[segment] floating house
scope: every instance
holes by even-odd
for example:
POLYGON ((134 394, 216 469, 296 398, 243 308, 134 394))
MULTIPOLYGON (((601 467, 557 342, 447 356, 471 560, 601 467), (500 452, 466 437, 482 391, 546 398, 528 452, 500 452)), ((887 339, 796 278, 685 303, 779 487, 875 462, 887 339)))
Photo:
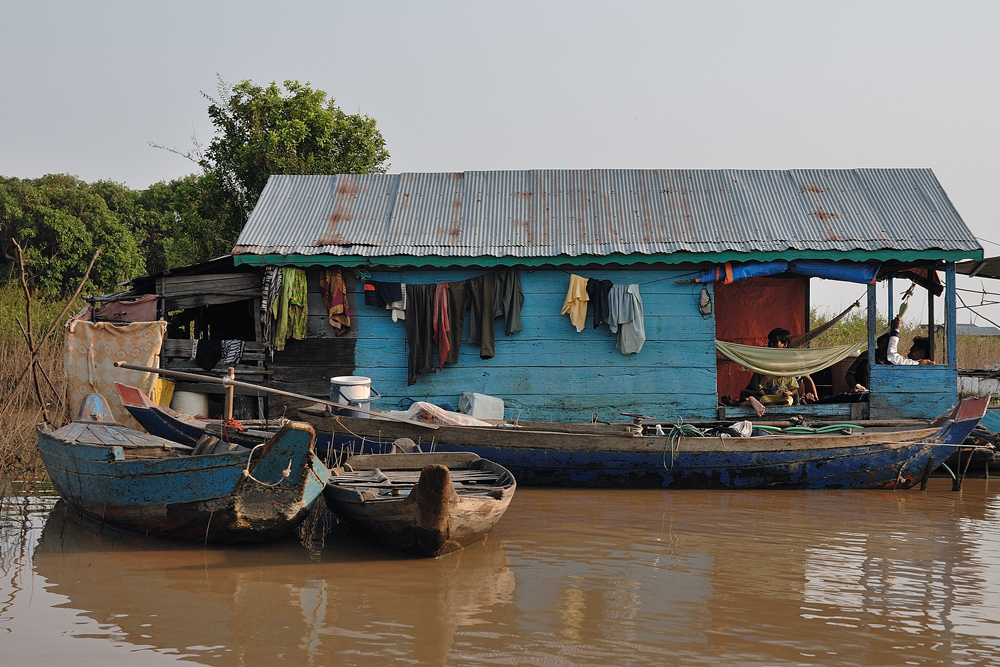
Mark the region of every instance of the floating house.
MULTIPOLYGON (((810 285, 816 280, 841 280, 846 294, 859 295, 869 312, 869 345, 875 347, 876 313, 894 313, 899 303, 878 303, 876 281, 915 280, 931 322, 943 312, 945 334, 933 337, 935 366, 870 366, 870 402, 768 409, 841 418, 925 418, 945 413, 957 400, 955 265, 962 260, 982 260, 983 252, 930 169, 859 169, 851 170, 552 170, 271 177, 239 238, 223 281, 251 280, 258 293, 238 307, 253 366, 244 370, 272 386, 312 396, 328 396, 332 376, 370 377, 374 408, 392 410, 419 400, 456 407, 462 393, 473 392, 503 399, 507 419, 572 421, 621 420, 621 413, 643 414, 662 420, 707 420, 740 417, 747 409, 720 405, 719 396, 737 394, 751 373, 718 352, 717 340, 765 346, 768 331, 779 326, 800 337, 809 330, 810 285), (268 325, 256 322, 276 267, 297 269, 299 309, 296 336, 275 345, 268 325), (581 322, 581 290, 588 280, 628 294, 624 306, 639 315, 617 329, 595 320, 591 301, 581 322), (461 336, 445 349, 420 334, 435 306, 461 336), (389 300, 402 287, 428 307, 407 320, 389 300), (497 310, 486 316, 489 304, 455 309, 461 291, 472 290, 463 303, 492 298, 497 310), (506 300, 478 290, 487 282, 505 292, 506 300), (450 297, 452 309, 446 315, 441 304, 450 297)), ((191 343, 167 340, 164 349, 181 351, 163 365, 182 365, 191 343)), ((285 407, 272 397, 267 411, 279 414, 285 407)), ((239 291, 216 282, 217 291, 240 296, 239 291)), ((184 337, 207 334, 183 330, 184 337)))

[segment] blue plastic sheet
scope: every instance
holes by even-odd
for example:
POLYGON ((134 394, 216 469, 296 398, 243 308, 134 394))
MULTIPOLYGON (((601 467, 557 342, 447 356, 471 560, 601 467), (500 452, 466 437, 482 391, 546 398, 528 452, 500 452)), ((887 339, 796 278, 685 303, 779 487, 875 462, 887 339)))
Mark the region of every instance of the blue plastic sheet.
POLYGON ((873 284, 881 263, 876 261, 863 263, 851 262, 840 262, 829 260, 811 260, 801 259, 791 261, 788 266, 791 272, 800 275, 825 279, 866 284, 873 284))
POLYGON ((776 260, 767 262, 758 262, 754 261, 739 264, 733 263, 714 267, 700 276, 696 281, 702 283, 719 281, 727 283, 738 282, 747 278, 768 276, 783 273, 788 270, 788 262, 784 260, 776 260))
POLYGON ((723 265, 718 265, 707 271, 697 278, 698 283, 717 282, 732 283, 751 278, 775 275, 790 272, 798 275, 865 284, 870 284, 874 282, 881 264, 877 261, 861 263, 853 262, 839 262, 831 260, 810 260, 800 259, 789 262, 785 260, 776 260, 765 262, 727 263, 723 265))

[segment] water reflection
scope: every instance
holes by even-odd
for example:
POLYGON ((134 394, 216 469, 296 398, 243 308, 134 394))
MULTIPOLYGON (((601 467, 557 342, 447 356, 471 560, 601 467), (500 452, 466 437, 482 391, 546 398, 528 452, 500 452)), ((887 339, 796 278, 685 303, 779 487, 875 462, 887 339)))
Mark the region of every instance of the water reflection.
POLYGON ((85 522, 60 504, 50 513, 33 558, 34 573, 59 607, 80 611, 91 623, 77 628, 62 621, 52 631, 79 637, 98 636, 134 651, 138 647, 200 663, 225 665, 414 663, 419 664, 665 664, 765 663, 878 665, 1000 662, 1000 530, 1000 499, 986 481, 970 480, 959 495, 943 479, 927 492, 630 492, 521 489, 494 533, 485 542, 437 560, 409 559, 336 530, 321 545, 289 542, 240 548, 216 548, 133 536, 85 522))
POLYGON ((365 656, 397 652, 421 663, 442 664, 450 648, 456 627, 476 623, 481 610, 512 600, 513 580, 499 539, 490 539, 453 557, 434 560, 410 560, 341 532, 317 561, 295 540, 257 547, 205 549, 200 545, 141 537, 105 528, 83 519, 61 502, 51 512, 34 555, 34 571, 48 582, 48 591, 68 597, 69 604, 100 623, 114 625, 113 640, 172 650, 202 661, 224 664, 265 664, 285 660, 298 664, 327 664, 324 655, 354 655, 360 664, 365 656))

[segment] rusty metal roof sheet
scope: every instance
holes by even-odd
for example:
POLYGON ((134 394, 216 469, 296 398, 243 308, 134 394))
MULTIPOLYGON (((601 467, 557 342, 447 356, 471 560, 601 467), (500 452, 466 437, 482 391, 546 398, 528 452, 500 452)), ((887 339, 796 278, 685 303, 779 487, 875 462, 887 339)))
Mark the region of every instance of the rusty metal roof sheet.
POLYGON ((322 255, 365 257, 467 257, 539 258, 690 253, 828 251, 832 255, 853 251, 982 251, 930 169, 781 170, 606 170, 549 170, 271 177, 238 240, 233 254, 322 255))

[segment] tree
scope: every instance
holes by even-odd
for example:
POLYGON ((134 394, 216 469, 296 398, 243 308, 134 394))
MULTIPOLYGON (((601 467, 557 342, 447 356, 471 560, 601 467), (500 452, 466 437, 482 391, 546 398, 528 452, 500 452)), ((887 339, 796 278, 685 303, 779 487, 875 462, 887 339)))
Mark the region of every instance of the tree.
POLYGON ((226 202, 222 200, 215 176, 211 174, 187 176, 167 182, 158 182, 138 194, 137 202, 146 213, 145 246, 147 269, 152 272, 212 259, 229 253, 242 225, 242 219, 232 219, 226 202))
POLYGON ((217 133, 198 162, 207 174, 214 176, 221 191, 231 204, 235 218, 245 221, 270 176, 278 174, 384 173, 388 167, 389 154, 375 120, 367 116, 345 113, 322 91, 296 81, 284 81, 284 95, 274 81, 266 89, 245 80, 230 88, 220 80, 220 100, 206 96, 211 102, 208 112, 217 133))
POLYGON ((118 283, 132 278, 144 269, 144 259, 137 241, 128 224, 123 222, 107 205, 103 194, 114 194, 123 198, 118 204, 125 208, 129 197, 126 187, 107 182, 91 186, 73 176, 58 174, 35 179, 0 178, 0 253, 5 262, 15 261, 12 239, 17 240, 24 249, 24 257, 36 286, 45 292, 64 295, 85 275, 88 263, 97 248, 103 249, 101 255, 90 274, 91 281, 100 289, 112 291, 118 283))

